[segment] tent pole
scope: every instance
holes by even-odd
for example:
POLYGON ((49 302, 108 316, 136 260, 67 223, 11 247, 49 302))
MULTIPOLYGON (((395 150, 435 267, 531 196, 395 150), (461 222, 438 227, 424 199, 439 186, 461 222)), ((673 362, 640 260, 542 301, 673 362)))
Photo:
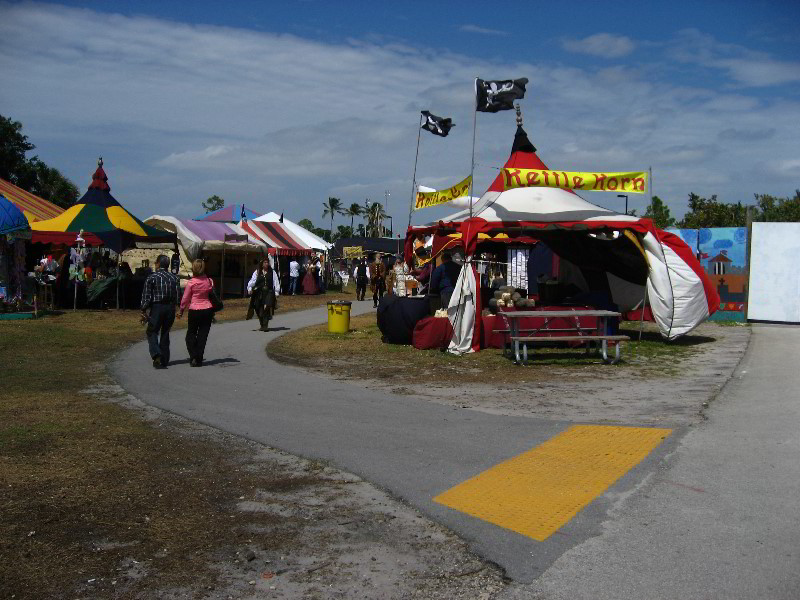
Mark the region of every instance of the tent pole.
POLYGON ((422 122, 422 114, 420 114, 420 118, 418 126, 418 135, 414 167, 412 179, 412 189, 408 221, 408 227, 410 227, 412 215, 414 209, 416 194, 416 174, 418 161, 420 142, 422 122))
POLYGON ((477 120, 477 77, 475 80, 475 101, 473 117, 473 135, 472 146, 471 169, 470 177, 469 198, 469 218, 471 219, 473 215, 473 195, 474 177, 475 155, 476 128, 477 120))
POLYGON ((120 262, 121 256, 118 252, 117 261, 117 265, 116 288, 116 309, 119 310, 120 308, 119 285, 120 271, 120 262))
POLYGON ((246 280, 247 272, 247 246, 245 245, 244 261, 243 270, 243 285, 242 298, 246 298, 246 292, 247 278, 246 280))
POLYGON ((224 299, 224 282, 225 260, 225 243, 223 235, 222 252, 221 268, 220 285, 220 300, 224 299))
POLYGON ((647 282, 645 282, 645 294, 642 305, 640 317, 639 338, 638 342, 641 342, 642 336, 643 326, 643 322, 644 314, 647 303, 648 293, 647 282))

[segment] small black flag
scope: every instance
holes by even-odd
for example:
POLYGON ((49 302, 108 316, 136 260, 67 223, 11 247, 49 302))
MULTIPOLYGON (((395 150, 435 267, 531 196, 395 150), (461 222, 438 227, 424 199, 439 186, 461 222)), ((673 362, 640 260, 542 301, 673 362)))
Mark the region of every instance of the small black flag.
POLYGON ((513 103, 515 100, 524 98, 528 78, 520 78, 522 79, 487 81, 480 79, 476 79, 476 90, 477 106, 476 110, 482 112, 497 112, 503 110, 510 110, 514 108, 513 103))
POLYGON ((421 111, 421 113, 426 119, 425 123, 422 126, 422 128, 438 136, 445 137, 448 135, 450 129, 455 125, 450 118, 444 118, 434 115, 428 111, 421 111))
POLYGON ((279 222, 282 223, 284 222, 284 213, 282 212, 279 219, 279 222))

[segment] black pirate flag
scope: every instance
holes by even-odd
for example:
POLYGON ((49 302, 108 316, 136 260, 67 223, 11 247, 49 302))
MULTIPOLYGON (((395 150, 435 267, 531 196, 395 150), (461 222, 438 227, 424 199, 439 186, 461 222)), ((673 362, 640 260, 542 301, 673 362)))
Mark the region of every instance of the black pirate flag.
POLYGON ((502 80, 488 81, 480 79, 476 79, 476 94, 477 106, 476 110, 482 112, 497 112, 503 110, 510 110, 514 108, 513 101, 524 98, 528 78, 522 78, 513 80, 502 80))
POLYGON ((445 137, 448 135, 450 129, 455 125, 450 118, 444 118, 434 115, 428 111, 421 111, 421 114, 425 117, 426 121, 422 126, 422 128, 438 136, 445 137))

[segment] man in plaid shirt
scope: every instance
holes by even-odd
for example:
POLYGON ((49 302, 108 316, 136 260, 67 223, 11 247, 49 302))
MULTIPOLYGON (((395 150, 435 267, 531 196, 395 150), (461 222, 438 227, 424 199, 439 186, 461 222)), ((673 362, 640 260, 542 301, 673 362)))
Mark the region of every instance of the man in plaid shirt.
POLYGON ((160 369, 166 367, 169 361, 169 331, 175 320, 176 306, 180 300, 178 277, 169 271, 170 261, 166 255, 160 255, 156 261, 157 270, 148 276, 145 282, 141 302, 142 320, 148 322, 146 330, 150 353, 154 368, 160 369))

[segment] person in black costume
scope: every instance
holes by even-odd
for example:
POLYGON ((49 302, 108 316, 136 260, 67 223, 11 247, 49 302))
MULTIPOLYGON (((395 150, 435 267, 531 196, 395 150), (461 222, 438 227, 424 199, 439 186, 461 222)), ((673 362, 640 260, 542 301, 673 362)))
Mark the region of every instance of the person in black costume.
POLYGON ((266 258, 260 262, 256 271, 254 272, 248 285, 248 290, 251 294, 250 302, 246 318, 248 320, 252 318, 254 313, 258 316, 260 323, 260 331, 268 331, 268 322, 272 318, 277 307, 277 303, 274 271, 271 266, 268 258, 266 258))
POLYGON ((361 258, 355 270, 356 290, 357 300, 364 301, 367 285, 369 281, 368 273, 368 269, 365 258, 361 258))

